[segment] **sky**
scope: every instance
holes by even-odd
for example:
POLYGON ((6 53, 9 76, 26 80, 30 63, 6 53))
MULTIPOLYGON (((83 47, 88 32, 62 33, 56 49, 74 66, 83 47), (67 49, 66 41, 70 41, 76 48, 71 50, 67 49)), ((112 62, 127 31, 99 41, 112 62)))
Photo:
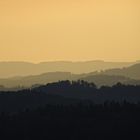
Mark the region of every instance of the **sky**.
POLYGON ((0 0, 0 61, 28 61, 33 62, 66 60, 75 61, 99 60, 112 61, 131 61, 140 60, 140 0, 23 0, 0 0))

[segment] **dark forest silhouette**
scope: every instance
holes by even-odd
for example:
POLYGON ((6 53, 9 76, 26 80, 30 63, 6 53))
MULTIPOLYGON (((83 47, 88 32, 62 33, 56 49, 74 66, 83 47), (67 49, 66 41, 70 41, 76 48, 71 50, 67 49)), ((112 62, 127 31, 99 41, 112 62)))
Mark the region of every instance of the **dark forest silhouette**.
POLYGON ((106 102, 103 104, 87 104, 81 103, 73 105, 63 106, 65 105, 47 105, 44 107, 33 110, 27 109, 23 111, 19 111, 18 113, 14 114, 10 114, 2 112, 0 116, 0 138, 6 140, 12 139, 17 140, 47 140, 47 139, 52 140, 59 140, 57 139, 66 140, 96 140, 109 139, 118 140, 118 139, 122 140, 127 139, 125 140, 132 139, 140 139, 140 134, 139 136, 140 130, 139 128, 140 124, 140 104, 131 104, 125 101, 121 104, 114 102, 106 102))
POLYGON ((111 87, 103 86, 97 89, 96 84, 78 80, 80 81, 61 81, 54 83, 52 83, 38 87, 14 92, 0 92, 0 138, 6 140, 12 139, 17 140, 58 140, 58 139, 65 140, 94 140, 111 139, 115 140, 122 139, 131 139, 140 138, 139 134, 140 132, 140 86, 128 85, 124 85, 119 83, 111 87))
POLYGON ((43 106, 46 104, 53 104, 51 105, 57 104, 61 104, 65 105, 72 104, 76 103, 80 101, 89 102, 93 102, 97 104, 102 103, 106 101, 111 101, 122 102, 125 100, 131 103, 136 103, 140 101, 140 86, 128 85, 124 85, 120 83, 118 83, 115 85, 111 87, 107 86, 102 86, 101 88, 97 88, 95 84, 93 83, 89 83, 82 80, 78 80, 80 81, 71 81, 73 82, 67 81, 61 81, 54 83, 52 83, 38 87, 35 88, 22 90, 18 91, 0 92, 0 111, 16 111, 27 107, 31 108, 35 108, 39 106, 43 106))

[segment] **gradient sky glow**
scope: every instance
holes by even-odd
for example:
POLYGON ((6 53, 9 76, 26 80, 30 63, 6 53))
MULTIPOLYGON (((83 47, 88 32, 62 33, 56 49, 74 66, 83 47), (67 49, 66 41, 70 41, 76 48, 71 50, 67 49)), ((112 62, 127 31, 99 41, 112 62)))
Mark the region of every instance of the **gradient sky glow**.
POLYGON ((67 60, 77 61, 84 60, 91 60, 100 59, 108 61, 132 61, 140 59, 140 0, 0 0, 0 61, 26 61, 37 62, 44 61, 67 60))

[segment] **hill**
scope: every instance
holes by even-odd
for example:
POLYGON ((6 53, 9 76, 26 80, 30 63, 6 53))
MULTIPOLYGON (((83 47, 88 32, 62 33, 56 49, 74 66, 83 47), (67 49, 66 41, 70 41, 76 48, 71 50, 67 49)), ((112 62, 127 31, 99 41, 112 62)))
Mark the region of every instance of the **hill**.
POLYGON ((69 72, 50 72, 38 75, 25 76, 21 77, 16 77, 4 79, 0 79, 0 88, 1 90, 5 90, 4 87, 8 88, 8 89, 7 90, 13 90, 11 89, 9 89, 9 88, 13 88, 14 91, 15 90, 21 89, 29 87, 35 87, 39 85, 43 85, 49 83, 55 82, 63 80, 71 80, 69 81, 76 80, 83 80, 88 82, 92 82, 96 84, 97 86, 108 85, 106 86, 111 86, 119 82, 123 83, 124 84, 140 85, 140 64, 136 64, 130 67, 119 69, 112 69, 99 72, 88 73, 84 74, 73 74, 69 72))
POLYGON ((112 86, 118 83, 119 82, 125 84, 140 85, 140 80, 136 80, 132 79, 122 76, 108 75, 98 74, 100 75, 94 75, 88 76, 84 78, 82 78, 80 79, 88 82, 92 82, 96 84, 96 85, 100 87, 101 86, 105 85, 110 86, 112 86))
POLYGON ((132 66, 123 68, 111 69, 100 72, 98 74, 113 75, 129 77, 130 78, 140 80, 140 63, 133 65, 132 66))
POLYGON ((57 81, 68 80, 72 81, 77 80, 83 80, 89 82, 95 83, 98 87, 105 85, 107 86, 111 86, 118 83, 119 82, 124 84, 139 85, 140 85, 140 80, 136 80, 128 78, 123 76, 105 75, 100 74, 100 75, 81 74, 72 74, 68 72, 51 72, 53 73, 48 73, 34 76, 20 77, 16 78, 4 79, 0 79, 0 90, 3 91, 14 91, 31 87, 37 87, 41 85, 44 85, 48 83, 59 82, 57 81))
POLYGON ((40 106, 44 106, 47 104, 65 104, 65 105, 69 104, 73 104, 81 101, 88 102, 93 101, 93 102, 98 104, 103 103, 106 101, 113 101, 122 102, 125 100, 129 102, 139 102, 140 100, 140 86, 126 85, 121 84, 119 83, 111 87, 106 86, 100 87, 102 88, 97 88, 95 84, 86 82, 84 81, 75 81, 71 82, 67 80, 68 81, 62 81, 56 82, 30 89, 27 89, 18 91, 14 91, 0 92, 0 112, 3 111, 15 111, 29 107, 30 108, 36 108, 40 106))
POLYGON ((28 87, 40 85, 49 83, 56 82, 62 80, 75 80, 79 79, 79 78, 84 76, 84 74, 82 75, 71 74, 70 72, 48 72, 50 73, 46 73, 39 75, 30 76, 22 77, 16 77, 4 79, 0 79, 0 85, 3 85, 0 87, 11 87, 9 88, 14 87, 28 87))
POLYGON ((43 73, 60 71, 65 72, 70 72, 76 74, 93 72, 94 71, 98 71, 107 69, 120 68, 127 67, 137 63, 138 62, 106 62, 102 61, 98 60, 100 61, 92 61, 78 62, 64 61, 48 62, 44 62, 36 64, 32 63, 24 62, 0 62, 0 78, 6 78, 18 76, 19 76, 38 75, 43 73))
POLYGON ((82 81, 75 81, 71 82, 67 81, 60 81, 62 82, 53 83, 42 86, 32 89, 27 90, 23 90, 16 92, 0 92, 0 135, 3 140, 7 140, 11 139, 18 140, 59 140, 57 139, 66 140, 86 140, 84 139, 93 140, 116 140, 120 140, 139 139, 140 114, 140 86, 128 86, 120 84, 120 83, 111 87, 102 87, 99 89, 93 84, 82 81))

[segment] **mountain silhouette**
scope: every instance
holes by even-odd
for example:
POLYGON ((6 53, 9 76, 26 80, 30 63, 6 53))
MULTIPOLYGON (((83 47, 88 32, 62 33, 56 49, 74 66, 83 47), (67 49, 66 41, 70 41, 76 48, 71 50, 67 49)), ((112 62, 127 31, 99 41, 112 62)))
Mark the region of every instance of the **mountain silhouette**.
POLYGON ((28 107, 31 108, 36 108, 40 106, 44 106, 47 104, 56 104, 54 105, 61 104, 72 104, 75 102, 84 101, 85 103, 89 101, 90 102, 91 101, 98 104, 103 103, 107 101, 113 101, 122 102, 125 100, 130 102, 137 103, 140 101, 140 93, 139 95, 140 90, 140 86, 128 85, 124 85, 120 83, 116 83, 118 84, 111 86, 113 87, 103 86, 97 89, 97 87, 94 83, 90 83, 82 80, 75 81, 71 81, 65 80, 67 81, 62 81, 51 83, 34 88, 21 90, 17 91, 0 91, 0 112, 3 111, 16 111, 19 109, 23 109, 28 107))
POLYGON ((7 140, 11 139, 18 140, 57 140, 59 139, 64 140, 115 140, 120 140, 139 139, 140 114, 140 86, 126 85, 119 83, 111 87, 104 86, 98 89, 95 84, 82 81, 60 81, 58 82, 49 84, 42 86, 36 88, 23 90, 15 92, 0 92, 0 136, 3 140, 7 140))
POLYGON ((119 82, 127 85, 128 84, 136 85, 140 85, 140 80, 131 79, 127 77, 116 75, 111 75, 97 74, 99 75, 94 75, 88 76, 84 78, 82 78, 80 79, 88 82, 92 82, 96 84, 96 85, 100 87, 101 86, 105 85, 108 86, 112 86, 118 83, 119 82))
POLYGON ((113 75, 117 75, 118 77, 118 75, 128 77, 133 79, 137 79, 140 80, 140 63, 133 65, 129 67, 119 68, 106 70, 98 73, 99 74, 113 75))
POLYGON ((70 72, 50 72, 38 75, 25 76, 21 76, 10 78, 6 78, 0 79, 0 88, 1 90, 5 90, 7 88, 8 88, 7 90, 14 90, 23 89, 29 87, 35 87, 39 85, 43 85, 48 83, 57 82, 61 80, 71 80, 69 81, 78 80, 83 80, 88 82, 92 82, 96 84, 97 86, 108 85, 106 86, 111 86, 119 82, 123 83, 124 84, 140 85, 140 64, 136 64, 129 67, 127 67, 120 69, 111 69, 99 72, 86 73, 82 74, 73 74, 70 72))
POLYGON ((92 72, 97 71, 108 69, 119 68, 127 67, 132 65, 138 63, 137 61, 135 62, 107 62, 98 60, 96 61, 92 61, 78 62, 64 61, 44 62, 36 64, 32 63, 24 62, 0 62, 0 78, 6 78, 18 76, 19 76, 38 75, 43 73, 60 71, 65 72, 70 72, 75 74, 88 73, 92 72))
POLYGON ((48 72, 50 73, 46 73, 39 75, 30 76, 22 77, 16 77, 5 79, 0 79, 0 85, 2 85, 6 87, 29 87, 39 85, 55 82, 56 82, 60 80, 76 80, 80 78, 80 77, 84 77, 81 75, 72 74, 69 72, 48 72))

